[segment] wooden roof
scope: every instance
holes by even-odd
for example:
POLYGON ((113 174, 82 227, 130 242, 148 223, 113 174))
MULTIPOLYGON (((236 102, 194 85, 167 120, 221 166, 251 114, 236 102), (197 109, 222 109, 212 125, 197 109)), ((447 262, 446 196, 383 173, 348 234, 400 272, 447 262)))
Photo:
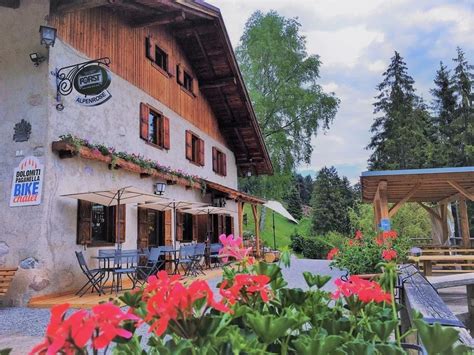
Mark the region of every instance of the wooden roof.
POLYGON ((460 199, 474 199, 474 167, 459 167, 457 168, 442 168, 401 170, 371 171, 363 172, 361 178, 362 198, 364 202, 371 202, 373 201, 380 182, 385 181, 387 184, 387 198, 389 203, 394 203, 404 200, 407 202, 431 202, 435 203, 442 202, 450 202, 460 199))
POLYGON ((61 13, 102 6, 106 6, 117 12, 121 16, 132 26, 139 27, 166 25, 173 33, 192 65, 199 83, 199 88, 210 104, 219 122, 219 127, 235 155, 240 174, 245 175, 248 171, 256 175, 273 173, 271 161, 246 88, 241 74, 219 9, 200 0, 53 0, 51 11, 61 13))

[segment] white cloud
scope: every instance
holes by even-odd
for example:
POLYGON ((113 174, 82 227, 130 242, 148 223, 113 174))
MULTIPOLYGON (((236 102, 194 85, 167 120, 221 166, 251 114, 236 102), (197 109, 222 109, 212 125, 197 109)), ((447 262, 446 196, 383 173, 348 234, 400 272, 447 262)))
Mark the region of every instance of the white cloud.
POLYGON ((364 25, 342 28, 335 31, 318 31, 304 32, 307 38, 307 49, 309 53, 318 53, 321 57, 322 62, 326 65, 331 66, 335 66, 342 65, 350 67, 354 67, 363 52, 368 46, 374 42, 383 42, 384 38, 384 34, 376 31, 369 31, 364 25))
POLYGON ((381 60, 376 60, 376 61, 368 63, 368 69, 373 72, 380 73, 382 73, 387 67, 387 63, 381 60))
POLYGON ((335 82, 328 82, 330 83, 321 84, 321 86, 325 92, 336 92, 339 87, 335 82))

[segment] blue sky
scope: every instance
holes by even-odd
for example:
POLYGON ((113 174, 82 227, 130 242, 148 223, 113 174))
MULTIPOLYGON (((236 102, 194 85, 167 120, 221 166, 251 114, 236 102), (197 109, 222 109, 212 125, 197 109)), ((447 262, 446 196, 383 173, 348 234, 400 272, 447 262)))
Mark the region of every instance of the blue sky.
POLYGON ((320 83, 326 91, 335 93, 341 100, 339 111, 329 131, 320 133, 313 141, 314 151, 309 165, 300 166, 301 170, 318 170, 322 167, 333 165, 353 182, 357 181, 362 171, 366 170, 369 153, 365 148, 370 139, 369 129, 373 119, 372 106, 375 89, 395 50, 399 51, 408 65, 409 73, 415 80, 417 91, 428 103, 431 99, 429 93, 440 59, 451 68, 456 46, 461 46, 465 51, 470 62, 474 65, 474 0, 445 1, 437 0, 311 0, 208 0, 221 9, 233 46, 237 45, 247 19, 256 10, 268 11, 272 9, 287 17, 298 17, 302 26, 301 31, 306 36, 308 53, 320 55, 322 63, 320 83))

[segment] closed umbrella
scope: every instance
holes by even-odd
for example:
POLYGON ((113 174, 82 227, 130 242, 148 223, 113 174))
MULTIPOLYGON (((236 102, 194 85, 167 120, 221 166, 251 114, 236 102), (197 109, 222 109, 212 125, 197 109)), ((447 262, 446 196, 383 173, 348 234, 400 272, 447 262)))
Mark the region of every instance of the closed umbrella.
MULTIPOLYGON (((79 193, 61 195, 64 197, 73 198, 107 206, 117 206, 117 220, 120 220, 120 210, 119 206, 122 205, 137 203, 142 203, 159 202, 163 203, 170 200, 165 198, 146 192, 132 186, 122 187, 122 188, 79 193)), ((118 249, 121 248, 120 228, 117 228, 117 237, 118 249)))

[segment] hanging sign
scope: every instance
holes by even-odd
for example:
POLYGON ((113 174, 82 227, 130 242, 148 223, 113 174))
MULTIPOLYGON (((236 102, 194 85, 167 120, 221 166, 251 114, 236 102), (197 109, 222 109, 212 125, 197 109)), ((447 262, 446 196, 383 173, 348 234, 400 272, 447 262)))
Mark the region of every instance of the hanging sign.
POLYGON ((108 88, 111 82, 111 78, 110 73, 105 67, 97 65, 88 65, 79 70, 76 74, 74 78, 74 87, 77 92, 83 95, 98 95, 108 88))
POLYGON ((104 90, 104 91, 97 95, 89 96, 84 95, 82 96, 77 96, 75 100, 78 104, 89 107, 101 105, 102 104, 109 100, 112 96, 107 90, 104 90))
POLYGON ((14 171, 10 200, 10 207, 37 205, 41 203, 43 179, 44 179, 44 168, 43 166, 36 157, 30 156, 32 157, 25 157, 14 171))
POLYGON ((381 219, 380 224, 380 229, 383 231, 389 231, 391 230, 391 226, 390 219, 384 218, 385 219, 381 219))

